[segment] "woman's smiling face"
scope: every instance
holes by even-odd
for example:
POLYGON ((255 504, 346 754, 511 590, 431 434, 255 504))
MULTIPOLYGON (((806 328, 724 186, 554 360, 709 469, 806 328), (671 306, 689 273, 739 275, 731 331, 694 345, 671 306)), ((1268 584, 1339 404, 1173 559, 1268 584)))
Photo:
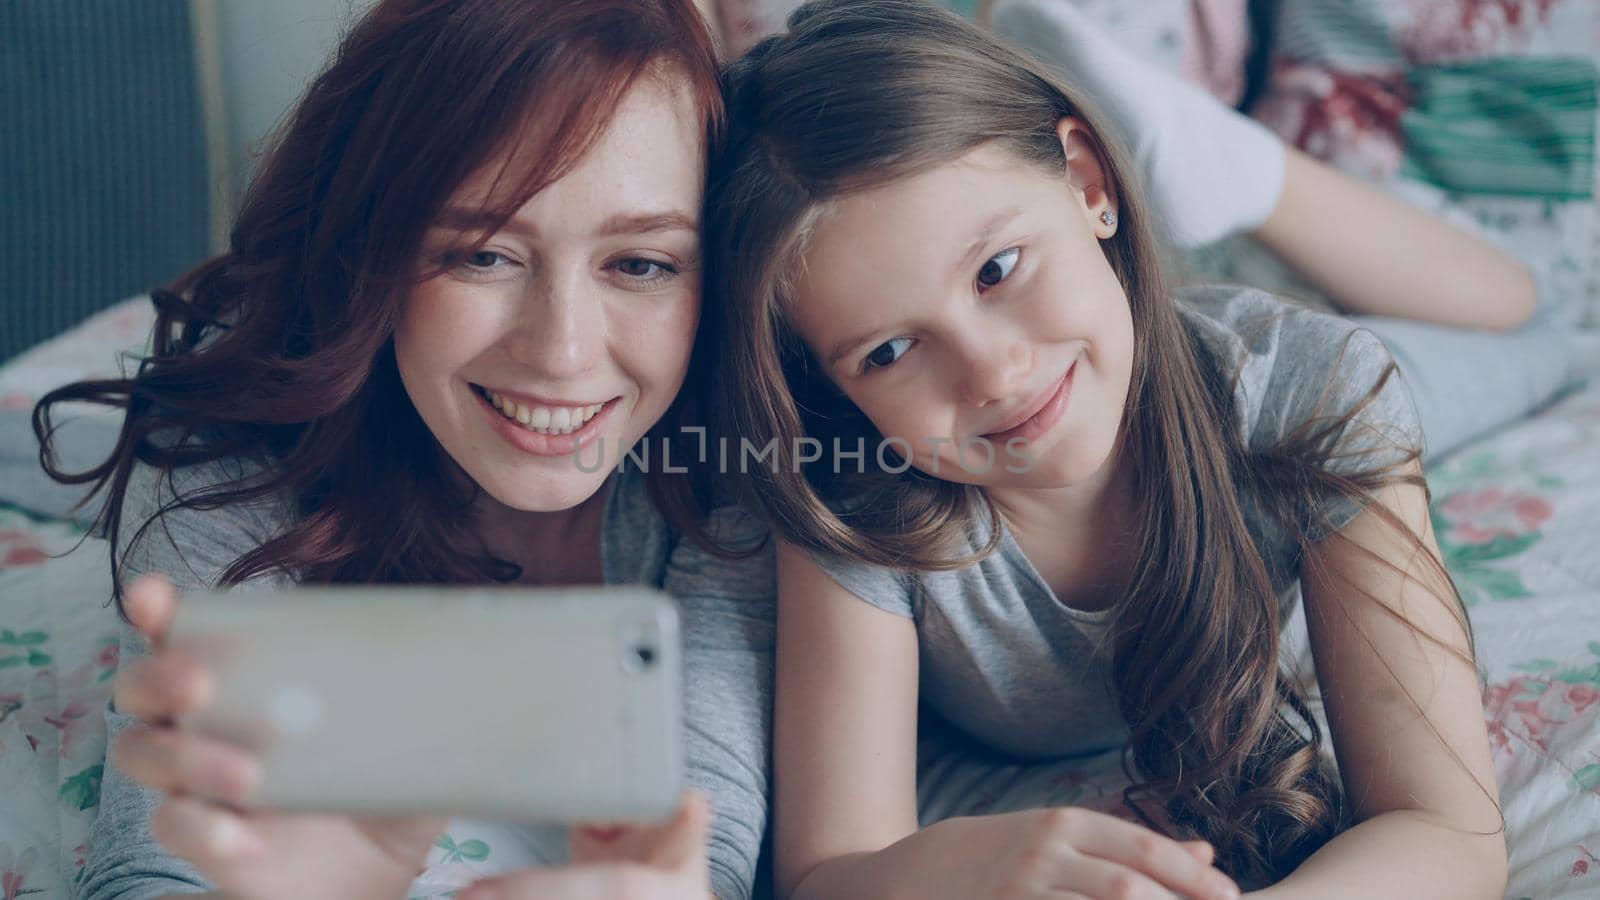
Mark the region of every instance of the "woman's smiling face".
POLYGON ((1102 468, 1118 437, 1131 375, 1133 340, 1129 303, 1099 244, 1116 230, 1100 217, 1115 204, 1090 141, 1075 120, 1066 119, 1061 128, 1068 170, 1054 175, 992 144, 950 163, 833 201, 815 225, 793 285, 791 322, 830 378, 885 436, 909 443, 916 468, 944 479, 992 487, 1059 487, 1079 483, 1102 468))
POLYGON ((566 174, 536 194, 476 250, 476 216, 505 160, 497 160, 466 181, 426 237, 420 267, 444 270, 412 288, 394 338, 398 370, 413 405, 445 451, 490 496, 514 510, 549 511, 573 508, 597 492, 618 458, 666 412, 684 381, 696 333, 701 289, 699 226, 705 153, 701 117, 687 91, 673 87, 670 72, 636 81, 600 138, 566 174))

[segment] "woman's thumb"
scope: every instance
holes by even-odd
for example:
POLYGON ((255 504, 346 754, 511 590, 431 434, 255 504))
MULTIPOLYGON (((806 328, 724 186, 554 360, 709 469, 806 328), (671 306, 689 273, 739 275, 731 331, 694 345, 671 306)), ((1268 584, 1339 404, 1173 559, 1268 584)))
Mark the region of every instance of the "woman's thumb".
POLYGON ((670 821, 661 827, 662 831, 652 864, 668 868, 678 868, 685 865, 697 863, 704 858, 708 841, 711 818, 710 804, 702 794, 691 791, 686 793, 678 811, 670 821))
POLYGON ((658 823, 638 825, 587 826, 575 828, 572 833, 572 858, 575 863, 604 860, 637 862, 654 868, 673 869, 703 860, 708 837, 710 820, 710 806, 700 794, 686 791, 681 804, 671 817, 658 823))

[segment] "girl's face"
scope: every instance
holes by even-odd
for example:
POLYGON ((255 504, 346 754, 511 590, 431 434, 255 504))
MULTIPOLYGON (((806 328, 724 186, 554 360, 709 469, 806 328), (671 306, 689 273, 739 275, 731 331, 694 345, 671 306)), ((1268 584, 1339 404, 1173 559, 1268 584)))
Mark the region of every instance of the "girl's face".
POLYGON ((698 113, 687 93, 648 76, 630 89, 601 138, 567 174, 532 197, 481 249, 469 252, 479 223, 473 220, 502 165, 498 159, 462 185, 424 241, 422 265, 446 270, 412 289, 394 338, 398 369, 411 401, 444 450, 490 496, 514 510, 549 511, 572 508, 596 493, 622 451, 634 444, 667 410, 686 376, 699 313, 701 280, 698 220, 703 188, 703 140, 698 113))
POLYGON ((1066 119, 1061 128, 1068 170, 1055 176, 990 144, 952 163, 836 201, 817 223, 794 285, 793 325, 832 379, 885 436, 909 443, 916 468, 947 480, 992 487, 1062 487, 1083 482, 1103 467, 1117 439, 1131 375, 1133 340, 1129 303, 1099 244, 1116 230, 1099 218, 1115 202, 1098 156, 1077 120, 1066 119))

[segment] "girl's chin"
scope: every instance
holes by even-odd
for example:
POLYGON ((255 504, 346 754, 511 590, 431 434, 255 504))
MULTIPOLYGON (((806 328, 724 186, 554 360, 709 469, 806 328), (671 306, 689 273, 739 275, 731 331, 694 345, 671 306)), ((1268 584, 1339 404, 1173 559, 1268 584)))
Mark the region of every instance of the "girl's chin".
POLYGON ((1010 472, 1000 469, 990 478, 996 488, 1001 486, 1037 489, 1056 489, 1069 488, 1096 480, 1109 461, 1109 454, 1100 453, 1086 454, 1078 448, 1058 447, 1040 457, 1026 462, 1013 462, 1010 472))

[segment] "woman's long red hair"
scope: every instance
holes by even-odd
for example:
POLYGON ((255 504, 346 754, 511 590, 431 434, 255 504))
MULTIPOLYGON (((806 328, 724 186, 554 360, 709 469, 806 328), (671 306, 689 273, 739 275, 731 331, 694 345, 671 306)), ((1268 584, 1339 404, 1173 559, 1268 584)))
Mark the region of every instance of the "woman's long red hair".
MULTIPOLYGON (((159 310, 153 352, 130 378, 75 383, 46 394, 33 413, 44 467, 59 482, 91 484, 106 494, 99 521, 115 549, 121 527, 148 528, 151 522, 122 522, 123 501, 136 463, 166 471, 222 459, 245 459, 255 474, 176 498, 164 508, 211 508, 272 498, 293 504, 287 528, 225 571, 226 584, 276 570, 310 582, 459 582, 512 577, 515 568, 491 558, 466 524, 474 493, 447 476, 448 461, 406 397, 395 367, 391 337, 408 288, 417 280, 421 237, 465 178, 515 149, 487 205, 500 222, 573 165, 602 132, 623 95, 641 77, 681 78, 704 121, 709 146, 721 132, 722 114, 714 47, 704 22, 687 0, 383 0, 357 23, 284 124, 245 198, 227 250, 152 296, 159 310), (83 472, 62 472, 54 456, 52 413, 60 403, 91 402, 126 408, 117 447, 101 464, 83 472)), ((656 483, 658 499, 684 501, 692 495, 680 485, 656 483)), ((671 429, 681 404, 657 428, 671 429)), ((687 503, 665 505, 687 516, 687 503)))

